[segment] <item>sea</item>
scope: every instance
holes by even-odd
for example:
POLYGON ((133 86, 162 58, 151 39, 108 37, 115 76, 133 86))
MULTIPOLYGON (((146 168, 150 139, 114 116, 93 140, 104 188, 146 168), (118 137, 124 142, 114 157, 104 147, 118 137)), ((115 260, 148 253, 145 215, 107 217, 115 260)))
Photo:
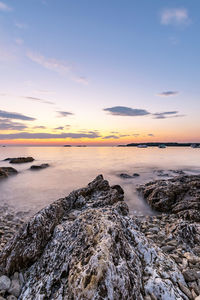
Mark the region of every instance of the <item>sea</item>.
POLYGON ((0 181, 0 206, 5 205, 13 209, 17 212, 25 212, 31 215, 38 211, 55 200, 67 196, 71 191, 85 186, 94 179, 97 175, 102 174, 107 181, 112 185, 118 184, 124 189, 125 195, 125 200, 129 207, 131 214, 138 215, 150 215, 155 214, 137 191, 137 186, 158 179, 166 179, 177 175, 176 172, 181 170, 188 174, 200 174, 200 149, 196 148, 182 147, 170 147, 163 149, 155 147, 142 148, 132 147, 0 147, 0 167, 7 166, 12 166, 18 170, 18 174, 9 177, 0 181), (31 156, 36 160, 32 163, 16 164, 11 165, 8 161, 3 160, 9 157, 21 157, 23 156, 31 156), (45 169, 36 171, 30 170, 30 166, 34 164, 41 164, 47 162, 50 166, 45 169), (119 176, 123 173, 130 174, 137 173, 141 175, 130 179, 124 179, 119 176))

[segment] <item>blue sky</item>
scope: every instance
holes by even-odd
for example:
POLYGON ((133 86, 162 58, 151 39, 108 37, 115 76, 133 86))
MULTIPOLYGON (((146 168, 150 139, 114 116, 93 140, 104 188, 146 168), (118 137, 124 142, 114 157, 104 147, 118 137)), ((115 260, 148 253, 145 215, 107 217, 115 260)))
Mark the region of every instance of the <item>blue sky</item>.
POLYGON ((9 139, 16 143, 20 142, 20 138, 14 139, 18 133, 26 139, 28 133, 41 134, 54 134, 48 142, 53 142, 56 133, 57 137, 54 142, 63 142, 63 134, 70 136, 69 141, 74 142, 70 134, 84 133, 83 141, 96 144, 105 143, 109 144, 133 141, 154 140, 200 141, 200 129, 199 120, 200 71, 199 67, 200 57, 200 20, 199 15, 200 1, 156 1, 143 0, 137 1, 98 1, 86 0, 82 1, 48 0, 0 1, 0 110, 7 113, 0 120, 0 137, 3 141, 9 139), (34 120, 29 121, 21 119, 15 127, 16 119, 6 117, 10 112, 32 117, 34 120), (59 115, 58 111, 64 111, 72 114, 59 115), (84 140, 91 130, 91 140, 84 140))

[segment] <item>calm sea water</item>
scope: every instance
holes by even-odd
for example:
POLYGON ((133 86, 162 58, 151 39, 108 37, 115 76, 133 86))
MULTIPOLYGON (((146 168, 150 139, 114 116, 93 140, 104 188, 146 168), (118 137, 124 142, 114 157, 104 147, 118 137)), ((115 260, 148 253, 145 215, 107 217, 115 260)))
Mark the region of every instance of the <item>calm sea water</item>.
POLYGON ((120 184, 125 191, 125 200, 129 206, 131 213, 136 214, 149 214, 153 213, 143 199, 139 197, 136 191, 136 186, 154 179, 160 178, 156 172, 159 170, 182 170, 190 174, 200 174, 200 149, 184 148, 168 148, 164 149, 154 148, 141 149, 133 147, 128 148, 106 147, 93 147, 79 148, 73 147, 69 148, 59 147, 2 147, 0 150, 0 166, 11 166, 10 162, 1 161, 8 157, 29 156, 33 156, 35 160, 34 164, 49 163, 50 167, 46 169, 38 171, 34 171, 28 170, 33 163, 29 163, 17 165, 13 165, 20 173, 16 175, 0 181, 0 205, 6 204, 18 211, 26 211, 32 214, 53 201, 57 199, 68 195, 72 190, 85 186, 99 174, 103 174, 104 178, 108 180, 111 184, 120 184), (129 173, 127 174, 140 173, 139 177, 132 179, 123 179, 118 176, 121 173, 129 173))

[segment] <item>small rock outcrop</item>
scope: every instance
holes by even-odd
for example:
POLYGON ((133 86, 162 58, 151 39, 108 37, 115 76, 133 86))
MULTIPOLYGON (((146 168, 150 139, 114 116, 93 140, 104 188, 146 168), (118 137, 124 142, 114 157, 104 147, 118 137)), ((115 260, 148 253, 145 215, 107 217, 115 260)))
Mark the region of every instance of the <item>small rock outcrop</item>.
POLYGON ((11 175, 17 174, 18 173, 17 170, 11 167, 0 167, 0 179, 8 177, 11 175))
POLYGON ((26 163, 34 161, 34 158, 32 157, 20 157, 16 158, 6 158, 5 161, 9 161, 11 163, 15 164, 26 163))
MULTIPOLYGON (((3 250, 0 257, 0 269, 1 273, 15 279, 14 274, 19 274, 24 279, 20 281, 20 293, 14 292, 18 299, 25 300, 45 299, 60 300, 68 299, 87 300, 93 299, 100 300, 106 299, 121 300, 130 300, 157 299, 164 300, 191 299, 191 294, 185 279, 175 260, 168 255, 165 251, 161 249, 140 230, 141 224, 129 215, 128 207, 123 200, 123 189, 119 186, 111 186, 100 175, 85 188, 74 191, 67 197, 56 201, 39 212, 23 225, 14 239, 10 240, 3 250)), ((11 282, 9 291, 15 284, 11 282)), ((152 232, 158 233, 155 227, 152 232)))
POLYGON ((134 175, 130 175, 126 173, 122 173, 118 175, 120 176, 119 177, 123 178, 124 179, 130 179, 141 176, 137 173, 132 174, 134 175))
POLYGON ((39 170, 44 169, 49 167, 49 164, 47 163, 43 163, 45 164, 37 165, 33 165, 29 168, 32 170, 39 170))
POLYGON ((178 216, 187 219, 200 222, 200 175, 183 175, 185 176, 180 176, 167 180, 159 180, 147 183, 148 184, 141 185, 138 189, 142 194, 152 208, 157 211, 178 214, 178 216))

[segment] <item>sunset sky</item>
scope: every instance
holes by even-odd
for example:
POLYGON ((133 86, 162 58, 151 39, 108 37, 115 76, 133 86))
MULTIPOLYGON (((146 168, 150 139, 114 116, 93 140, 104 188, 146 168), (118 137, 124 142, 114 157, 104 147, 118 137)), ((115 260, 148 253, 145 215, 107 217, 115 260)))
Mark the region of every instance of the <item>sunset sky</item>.
POLYGON ((61 145, 65 144, 110 145, 124 144, 132 142, 154 142, 159 141, 200 142, 200 13, 200 0, 174 0, 168 1, 152 0, 100 0, 0 0, 0 145, 61 145))

